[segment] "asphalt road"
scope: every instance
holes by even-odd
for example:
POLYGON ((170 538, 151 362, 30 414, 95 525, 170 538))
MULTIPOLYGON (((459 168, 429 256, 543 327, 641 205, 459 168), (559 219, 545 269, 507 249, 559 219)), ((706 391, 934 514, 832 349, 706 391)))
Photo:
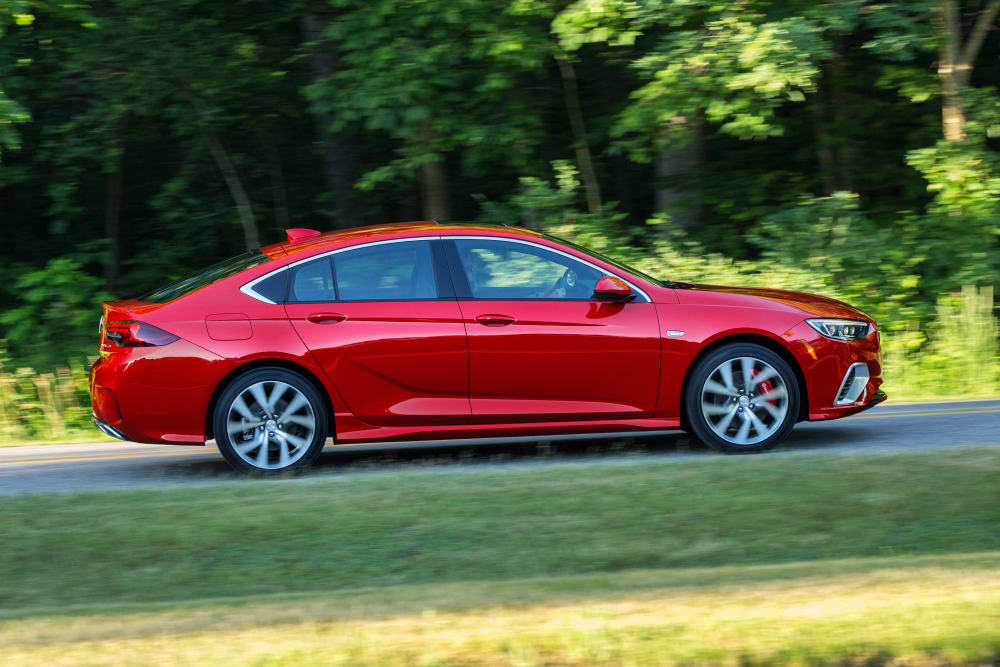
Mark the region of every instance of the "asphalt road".
MULTIPOLYGON (((213 444, 202 447, 101 443, 0 448, 0 495, 139 487, 207 484, 240 478, 227 467, 213 444)), ((770 456, 820 451, 829 452, 900 451, 973 447, 1000 447, 1000 400, 883 405, 853 417, 827 422, 798 424, 787 441, 770 456)), ((619 459, 716 456, 681 432, 676 435, 610 441, 596 440, 469 447, 431 443, 327 447, 309 476, 382 471, 396 467, 420 467, 463 464, 502 465, 543 465, 558 461, 604 462, 619 459)))

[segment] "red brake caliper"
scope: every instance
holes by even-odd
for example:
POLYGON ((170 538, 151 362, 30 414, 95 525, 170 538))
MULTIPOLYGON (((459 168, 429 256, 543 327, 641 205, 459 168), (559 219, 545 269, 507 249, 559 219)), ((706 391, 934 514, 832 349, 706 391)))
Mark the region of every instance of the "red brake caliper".
MULTIPOLYGON (((765 397, 770 393, 773 387, 769 379, 761 383, 760 383, 761 391, 761 395, 765 397)), ((768 401, 772 406, 777 407, 776 403, 776 399, 769 399, 768 401)), ((758 370, 754 369, 751 375, 755 376, 759 374, 758 370)))

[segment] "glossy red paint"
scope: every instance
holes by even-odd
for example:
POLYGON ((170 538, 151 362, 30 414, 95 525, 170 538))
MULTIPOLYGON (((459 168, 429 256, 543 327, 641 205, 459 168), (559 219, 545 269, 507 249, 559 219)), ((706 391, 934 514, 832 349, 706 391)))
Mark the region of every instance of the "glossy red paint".
POLYGON ((270 260, 162 305, 129 300, 105 304, 99 359, 90 375, 94 415, 131 440, 142 442, 205 442, 214 399, 232 377, 253 366, 279 364, 305 374, 329 401, 337 443, 634 431, 679 427, 685 379, 696 361, 717 345, 737 340, 761 342, 782 354, 800 373, 806 400, 803 418, 817 420, 841 417, 864 409, 881 385, 881 352, 877 332, 856 343, 827 339, 804 322, 811 317, 830 317, 872 321, 860 311, 832 299, 789 291, 678 284, 660 286, 532 231, 514 228, 416 222, 339 231, 261 248, 270 260), (364 244, 412 238, 444 239, 457 235, 519 239, 585 260, 635 293, 635 300, 481 300, 461 297, 410 301, 297 303, 267 303, 240 289, 284 267, 336 250, 364 244), (175 342, 155 347, 117 348, 102 335, 111 321, 141 321, 179 337, 175 342), (851 363, 865 362, 871 375, 862 400, 851 406, 834 406, 836 395, 851 363))
POLYGON ((468 358, 465 330, 458 305, 454 300, 380 303, 286 304, 285 309, 295 330, 330 381, 336 385, 352 413, 365 423, 377 426, 463 424, 470 422, 468 358), (334 309, 343 317, 311 321, 310 316, 334 309))
POLYGON ((459 300, 468 337, 469 393, 474 423, 617 419, 653 417, 660 380, 660 338, 656 311, 653 303, 624 304, 601 301, 518 301, 459 300), (507 318, 500 326, 479 320, 486 314, 507 318))
POLYGON ((605 300, 622 301, 630 299, 633 295, 631 287, 623 280, 615 276, 604 276, 597 281, 594 290, 595 297, 601 300, 605 300))
POLYGON ((286 236, 288 243, 295 243, 306 239, 315 237, 320 235, 322 233, 317 230, 305 228, 292 228, 290 229, 286 229, 286 236))

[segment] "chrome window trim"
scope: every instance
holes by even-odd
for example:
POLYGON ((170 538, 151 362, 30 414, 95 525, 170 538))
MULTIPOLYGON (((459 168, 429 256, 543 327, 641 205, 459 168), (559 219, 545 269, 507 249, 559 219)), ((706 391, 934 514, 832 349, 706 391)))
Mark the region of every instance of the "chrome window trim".
MULTIPOLYGON (((526 240, 484 234, 480 235, 454 235, 409 237, 367 242, 335 249, 307 257, 288 264, 268 272, 242 285, 239 291, 256 300, 272 305, 279 304, 256 292, 253 288, 256 284, 272 276, 296 266, 339 253, 366 247, 395 243, 417 241, 452 240, 458 239, 467 240, 490 239, 488 240, 504 241, 532 246, 561 255, 584 264, 596 270, 619 277, 647 302, 653 302, 646 292, 631 281, 624 278, 617 274, 579 257, 547 245, 526 240)), ((536 299, 540 301, 550 300, 558 302, 562 299, 536 299)))
MULTIPOLYGON (((258 283, 276 274, 308 262, 330 256, 337 253, 371 246, 410 241, 426 241, 435 240, 441 237, 423 237, 411 237, 368 242, 344 247, 324 252, 290 263, 264 274, 240 287, 240 291, 254 299, 272 305, 278 305, 274 302, 258 293, 252 288, 258 283)), ((335 301, 323 303, 338 303, 335 301)))

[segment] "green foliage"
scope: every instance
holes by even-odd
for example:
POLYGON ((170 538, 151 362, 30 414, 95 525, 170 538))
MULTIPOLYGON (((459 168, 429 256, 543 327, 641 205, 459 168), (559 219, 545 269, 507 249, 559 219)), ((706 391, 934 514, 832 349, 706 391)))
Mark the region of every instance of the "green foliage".
MULTIPOLYGON (((996 289, 1000 273, 1000 96, 990 84, 1000 79, 1000 39, 989 29, 968 84, 960 92, 967 140, 942 142, 938 62, 943 37, 935 0, 890 1, 710 0, 307 0, 287 4, 254 0, 108 0, 92 6, 60 1, 0 0, 0 214, 6 241, 0 252, 0 324, 17 364, 45 371, 94 349, 95 294, 102 286, 120 297, 137 294, 240 251, 248 215, 264 243, 279 240, 283 227, 339 227, 345 218, 369 224, 425 217, 419 174, 433 163, 455 216, 542 228, 614 255, 654 275, 713 283, 741 283, 819 291, 856 304, 883 322, 892 366, 938 355, 944 316, 938 306, 967 286, 996 289), (577 171, 583 148, 588 149, 605 206, 593 213, 583 206, 577 171), (567 105, 579 103, 584 132, 569 129, 567 105), (320 36, 303 28, 308 19, 324 29, 320 36)), ((967 39, 984 2, 961 0, 962 35, 967 39)))
MULTIPOLYGON (((4 90, 0 87, 0 158, 2 160, 4 149, 16 149, 20 147, 20 137, 13 124, 27 122, 31 117, 24 108, 5 94, 4 90)), ((1 0, 0 5, 0 39, 12 27, 27 26, 34 22, 34 16, 28 12, 29 3, 9 0, 1 0)), ((11 64, 0 61, 0 76, 9 70, 11 64)))
POLYGON ((69 258, 58 258, 49 261, 42 269, 22 272, 13 285, 13 291, 17 296, 19 304, 0 313, 0 324, 14 353, 22 360, 27 360, 44 368, 50 368, 65 361, 67 351, 93 350, 96 345, 100 302, 111 297, 100 290, 101 280, 85 272, 80 264, 69 258))
POLYGON ((538 115, 530 99, 518 92, 533 84, 534 72, 541 68, 550 51, 545 22, 525 14, 512 15, 506 2, 493 0, 402 2, 390 0, 361 4, 342 0, 332 3, 341 11, 327 30, 325 48, 336 51, 345 65, 340 71, 305 88, 314 111, 333 114, 337 130, 360 128, 373 133, 384 133, 398 142, 392 160, 365 173, 357 185, 366 190, 393 179, 410 178, 421 165, 442 160, 446 153, 462 150, 466 161, 472 165, 501 162, 523 167, 540 131, 538 115))
POLYGON ((87 370, 82 363, 74 362, 48 373, 37 373, 31 368, 11 368, 11 359, 7 356, 5 341, 0 340, 0 443, 30 440, 60 438, 72 435, 93 437, 87 370))

